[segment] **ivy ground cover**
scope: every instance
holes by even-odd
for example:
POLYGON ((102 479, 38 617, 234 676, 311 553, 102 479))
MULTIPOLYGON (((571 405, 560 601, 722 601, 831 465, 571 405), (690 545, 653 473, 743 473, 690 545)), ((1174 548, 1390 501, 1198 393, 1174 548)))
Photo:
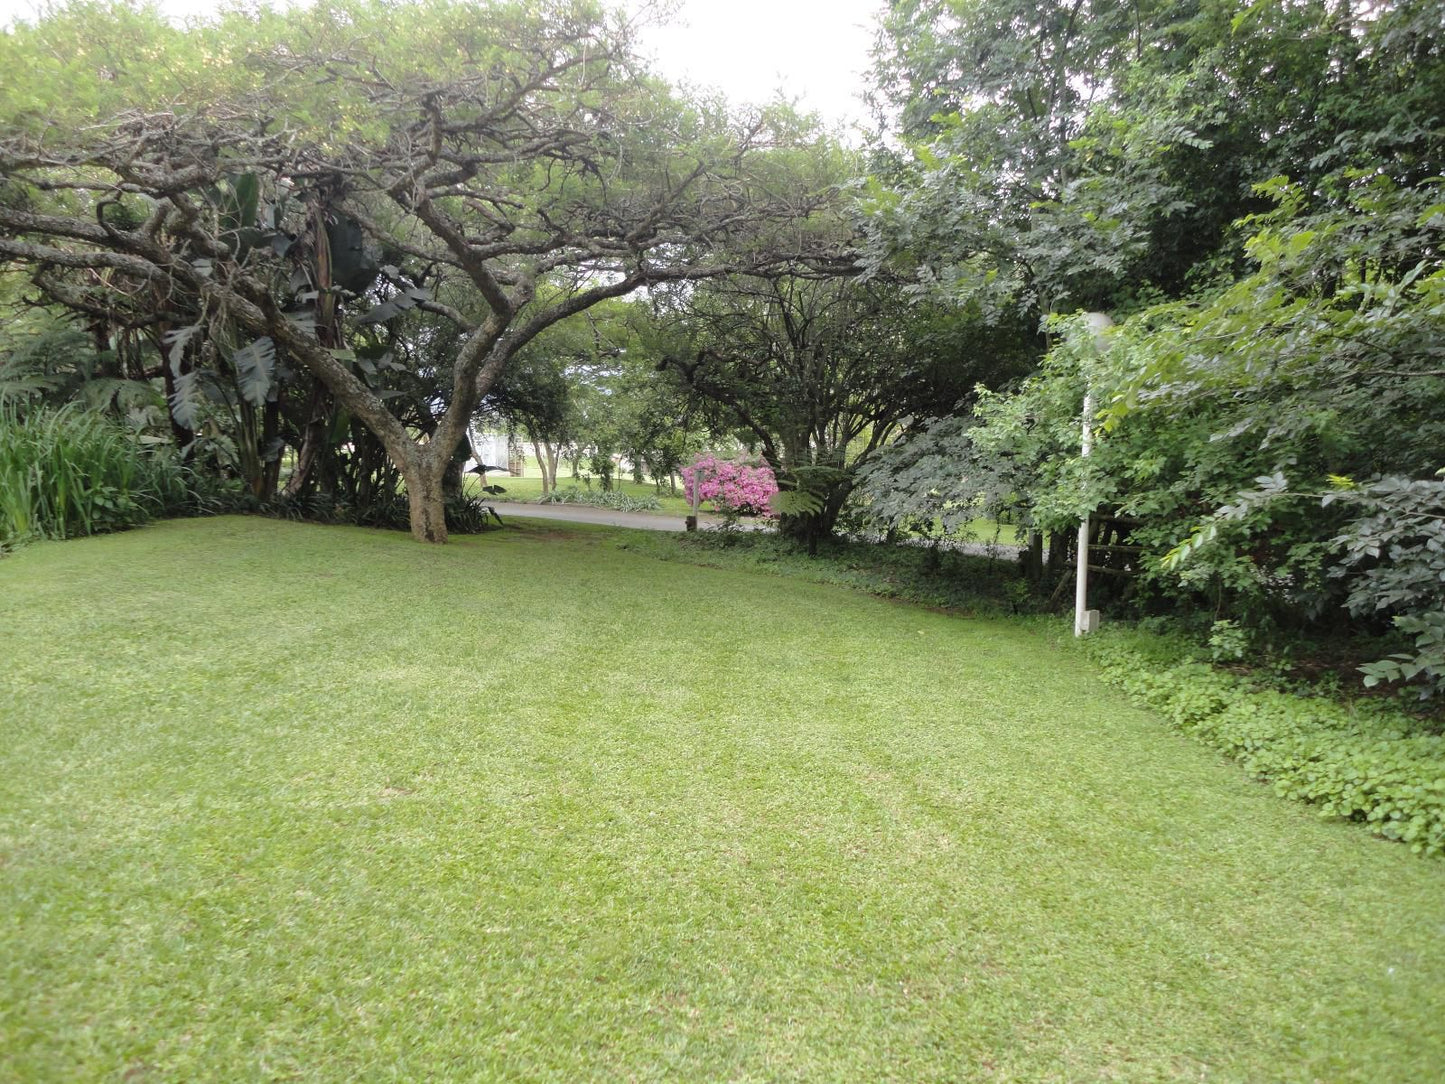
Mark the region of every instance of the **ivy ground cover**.
POLYGON ((230 518, 162 524, 124 535, 33 546, 0 563, 0 1078, 8 1080, 435 1080, 1386 1081, 1438 1079, 1445 1052, 1445 866, 1291 804, 1097 681, 1085 661, 1024 624, 955 618, 822 585, 658 561, 617 548, 615 532, 528 526, 430 548, 389 533, 230 518))

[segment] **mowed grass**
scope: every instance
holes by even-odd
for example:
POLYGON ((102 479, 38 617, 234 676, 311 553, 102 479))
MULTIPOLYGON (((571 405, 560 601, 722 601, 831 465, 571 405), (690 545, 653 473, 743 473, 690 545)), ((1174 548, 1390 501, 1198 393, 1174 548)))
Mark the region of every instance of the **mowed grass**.
POLYGON ((615 548, 615 533, 530 524, 434 549, 393 533, 228 518, 162 524, 124 535, 34 546, 0 562, 0 1079, 8 1081, 482 1080, 917 1081, 1428 1081, 1445 1072, 1445 867, 1285 802, 1094 681, 1084 662, 1027 624, 959 619, 812 583, 659 562, 615 548))
MULTIPOLYGON (((660 505, 659 514, 682 516, 690 513, 690 507, 679 484, 678 495, 672 496, 665 485, 660 492, 652 482, 637 483, 628 478, 614 480, 614 491, 639 499, 656 497, 660 505)), ((525 503, 535 501, 543 495, 541 477, 513 477, 502 474, 489 474, 486 482, 500 486, 506 491, 494 499, 501 501, 525 503)), ((558 488, 564 492, 574 487, 586 493, 589 488, 585 483, 572 479, 564 472, 558 483, 558 488)), ((480 480, 473 475, 465 481, 468 493, 480 494, 480 480)), ((594 478, 589 489, 594 492, 601 492, 600 483, 594 478)))

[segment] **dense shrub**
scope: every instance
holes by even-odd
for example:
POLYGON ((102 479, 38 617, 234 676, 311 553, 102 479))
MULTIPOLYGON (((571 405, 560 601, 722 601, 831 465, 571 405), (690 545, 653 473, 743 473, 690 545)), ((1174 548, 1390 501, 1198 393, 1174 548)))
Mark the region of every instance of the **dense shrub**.
POLYGON ((170 448, 144 446, 131 430, 97 413, 69 407, 58 410, 39 410, 22 416, 13 411, 0 413, 0 545, 11 546, 33 538, 61 539, 119 530, 146 522, 152 517, 194 510, 196 500, 188 473, 170 448))
POLYGON ((1398 630, 1414 639, 1413 651, 1398 652, 1362 667, 1367 686, 1384 681, 1416 682, 1423 696, 1445 692, 1445 478, 1424 480, 1387 476, 1330 496, 1355 506, 1363 514, 1352 521, 1335 541, 1344 549, 1344 560, 1332 572, 1349 584, 1347 606, 1354 615, 1391 614, 1398 630))
POLYGON ((1231 755, 1282 796, 1317 804, 1322 816, 1364 822, 1381 837, 1406 843, 1417 853, 1435 856, 1445 853, 1445 739, 1438 724, 1412 716, 1391 702, 1361 700, 1349 704, 1250 685, 1244 678, 1219 671, 1199 660, 1150 654, 1123 632, 1089 637, 1086 649, 1102 666, 1105 678, 1166 717, 1180 729, 1231 755))
MULTIPOLYGON (((409 505, 405 495, 384 494, 364 504, 351 504, 325 492, 291 496, 281 494, 266 502, 255 502, 246 510, 290 520, 349 525, 390 530, 409 531, 410 527, 409 505)), ((492 513, 483 499, 466 496, 456 496, 446 499, 444 510, 448 532, 456 534, 474 534, 483 532, 492 522, 492 513)))
POLYGON ((712 503, 720 513, 742 515, 772 515, 768 500, 779 491, 772 471, 766 466, 756 466, 706 455, 681 470, 686 498, 691 503, 712 503))

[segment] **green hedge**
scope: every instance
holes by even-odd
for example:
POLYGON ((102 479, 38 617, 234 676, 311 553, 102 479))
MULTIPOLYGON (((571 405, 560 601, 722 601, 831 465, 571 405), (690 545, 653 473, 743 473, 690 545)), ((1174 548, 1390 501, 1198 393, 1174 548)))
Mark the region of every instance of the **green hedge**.
POLYGON ((1130 641, 1139 635, 1126 633, 1089 637, 1087 651, 1102 667, 1105 678, 1166 717, 1180 729, 1231 755, 1282 796, 1318 805, 1321 816, 1363 822, 1381 837, 1406 843, 1414 852, 1436 857, 1445 852, 1445 739, 1438 722, 1419 719, 1388 702, 1362 701, 1349 704, 1262 688, 1196 660, 1168 661, 1130 641))
POLYGON ((557 489, 536 499, 533 503, 542 504, 574 504, 605 508, 618 511, 629 512, 656 511, 662 507, 658 498, 652 495, 637 497, 619 491, 585 490, 575 486, 570 486, 564 489, 557 489))
POLYGON ((123 529, 188 507, 193 502, 186 471, 169 448, 145 448, 131 431, 97 413, 68 407, 57 410, 38 410, 21 417, 14 409, 0 411, 0 547, 12 546, 34 538, 62 539, 123 529))

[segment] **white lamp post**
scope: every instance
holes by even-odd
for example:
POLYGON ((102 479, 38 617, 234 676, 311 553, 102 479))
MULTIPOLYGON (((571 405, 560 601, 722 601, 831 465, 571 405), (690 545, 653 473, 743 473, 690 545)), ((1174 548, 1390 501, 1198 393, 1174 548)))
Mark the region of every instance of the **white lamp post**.
MULTIPOLYGON (((1076 637, 1095 631, 1099 621, 1099 611, 1087 609, 1090 513, 1086 511, 1081 520, 1078 534, 1074 633, 1076 637)), ((1106 314, 1099 312, 1084 313, 1084 323, 1092 335, 1092 344, 1096 351, 1103 352, 1107 333, 1115 324, 1106 314)), ((1094 404, 1092 389, 1088 387, 1086 372, 1086 392, 1083 403, 1081 457, 1088 458, 1092 450, 1092 419, 1094 404)))

